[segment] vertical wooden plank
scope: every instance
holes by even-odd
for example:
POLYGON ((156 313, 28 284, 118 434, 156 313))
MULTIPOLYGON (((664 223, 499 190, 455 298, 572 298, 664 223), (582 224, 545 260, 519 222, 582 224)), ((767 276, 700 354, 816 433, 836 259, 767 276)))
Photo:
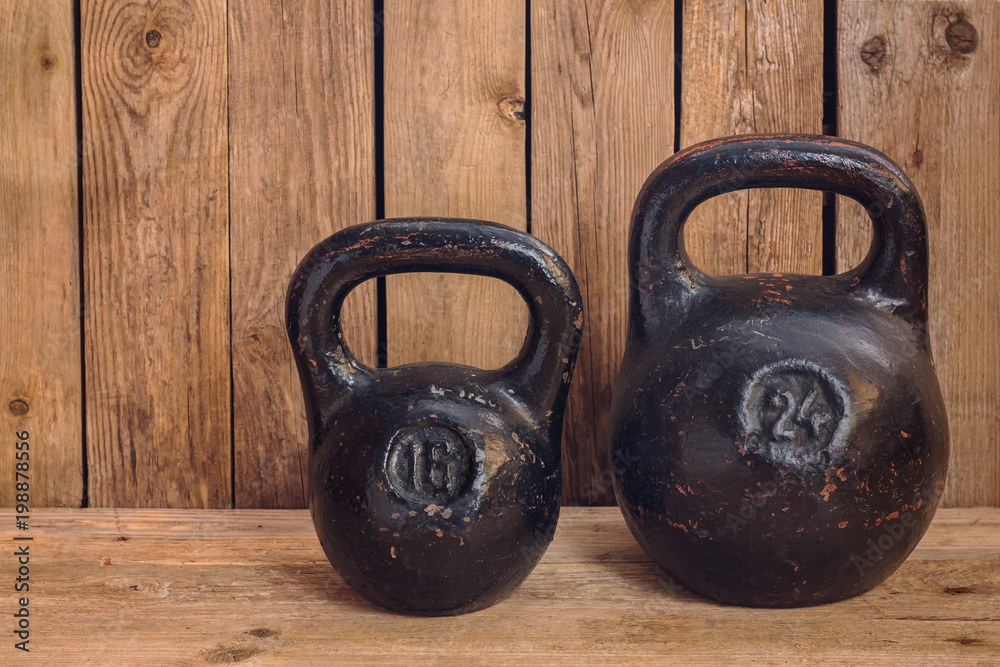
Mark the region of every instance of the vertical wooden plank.
MULTIPOLYGON (((457 0, 430 0, 420 3, 390 0, 385 3, 385 216, 445 216, 487 219, 524 230, 526 225, 525 125, 524 116, 525 0, 484 0, 474 3, 457 0)), ((527 327, 527 310, 517 293, 504 283, 479 277, 412 274, 387 279, 387 348, 389 365, 428 360, 443 360, 488 368, 500 367, 517 354, 527 327)))
POLYGON ((80 506, 83 494, 82 403, 76 127, 73 7, 70 0, 43 2, 17 0, 5 3, 0 19, 0 146, 0 309, 0 425, 3 441, 10 444, 0 457, 0 505, 15 504, 15 433, 29 432, 30 506, 80 506))
MULTIPOLYGON (((690 2, 684 4, 680 113, 680 142, 682 147, 715 137, 754 132, 753 91, 756 77, 747 71, 751 37, 748 32, 748 3, 725 0, 709 0, 704 2, 690 2)), ((684 231, 686 248, 693 262, 706 272, 713 274, 743 273, 748 271, 748 239, 750 191, 736 191, 705 202, 693 212, 684 231)))
MULTIPOLYGON (((708 0, 684 3, 681 120, 681 147, 719 136, 760 132, 822 133, 823 54, 823 0, 708 0)), ((822 270, 822 194, 808 191, 771 189, 736 192, 708 201, 695 210, 685 231, 686 247, 694 263, 709 273, 722 274, 768 271, 820 274, 822 270)))
POLYGON ((230 504, 230 426, 229 299, 225 5, 209 0, 167 0, 153 4, 97 0, 82 4, 83 137, 94 147, 84 158, 83 190, 87 431, 90 498, 94 505, 173 507, 224 507, 230 504))
POLYGON ((531 3, 532 91, 532 231, 564 256, 576 275, 585 299, 585 333, 567 413, 564 442, 564 502, 571 504, 610 504, 614 503, 607 449, 607 420, 611 394, 623 353, 627 319, 627 282, 626 249, 631 209, 642 184, 652 169, 674 152, 674 8, 672 0, 641 3, 611 0, 566 3, 553 0, 536 0, 531 3))
MULTIPOLYGON (((230 171, 235 501, 236 507, 261 508, 306 507, 307 433, 300 387, 284 329, 284 297, 290 275, 303 255, 316 243, 340 228, 375 218, 374 202, 373 35, 374 17, 372 1, 275 3, 258 0, 229 4, 230 56, 230 171)), ((366 283, 350 301, 356 312, 344 312, 346 335, 353 351, 364 363, 376 364, 376 313, 374 283, 366 283)))
MULTIPOLYGON (((1000 505, 1000 345, 996 344, 1000 321, 1000 271, 996 260, 1000 253, 1000 40, 1000 4, 992 0, 936 2, 909 1, 891 2, 841 2, 838 10, 840 129, 842 136, 867 143, 887 153, 911 176, 923 200, 928 220, 930 263, 929 301, 931 345, 948 409, 952 441, 951 472, 944 502, 949 506, 1000 505)), ((856 265, 868 249, 869 234, 864 212, 858 205, 843 205, 838 216, 838 264, 841 271, 856 265)))

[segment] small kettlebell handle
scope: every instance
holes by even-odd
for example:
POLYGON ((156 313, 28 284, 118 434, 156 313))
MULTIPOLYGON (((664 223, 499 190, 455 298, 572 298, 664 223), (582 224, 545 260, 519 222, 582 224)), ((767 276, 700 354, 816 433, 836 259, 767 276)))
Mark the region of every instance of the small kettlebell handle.
POLYGON ((675 154, 659 166, 647 179, 633 209, 628 262, 632 268, 630 295, 638 330, 658 328, 713 281, 692 265, 684 249, 682 229, 690 213, 705 200, 727 192, 753 188, 788 187, 828 191, 853 198, 865 207, 873 222, 874 238, 869 254, 857 268, 841 276, 850 294, 865 297, 880 307, 902 317, 920 329, 926 325, 927 263, 926 223, 922 205, 910 180, 887 156, 868 146, 832 137, 780 134, 727 137, 695 145, 675 154))
POLYGON ((476 220, 410 218, 386 220, 353 226, 337 232, 313 248, 301 262, 290 280, 286 306, 286 323, 301 376, 316 394, 306 403, 325 402, 322 395, 367 383, 379 371, 360 363, 350 351, 341 333, 340 312, 346 296, 361 282, 379 276, 411 272, 444 272, 491 276, 509 283, 521 294, 529 308, 530 322, 525 341, 517 357, 495 373, 542 415, 566 399, 569 384, 563 374, 571 371, 582 329, 581 298, 573 275, 558 254, 534 237, 499 224, 476 220))

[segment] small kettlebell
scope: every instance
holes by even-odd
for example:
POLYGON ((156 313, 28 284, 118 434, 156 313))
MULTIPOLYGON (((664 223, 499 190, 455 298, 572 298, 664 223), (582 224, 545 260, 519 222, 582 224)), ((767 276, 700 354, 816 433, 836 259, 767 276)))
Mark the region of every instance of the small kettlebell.
POLYGON ((309 493, 312 518, 325 554, 345 581, 375 603, 391 610, 420 615, 453 615, 482 609, 503 599, 530 573, 552 539, 560 509, 562 417, 582 327, 581 300, 575 280, 564 262, 550 248, 531 236, 497 224, 476 220, 414 219, 385 220, 347 228, 327 238, 306 255, 292 277, 287 298, 287 328, 301 380, 309 426, 309 493), (356 361, 344 340, 338 318, 346 295, 359 283, 380 275, 424 271, 478 274, 502 279, 517 289, 529 307, 531 323, 519 356, 500 370, 485 370, 444 363, 422 363, 375 370, 356 361))
POLYGON ((617 498, 629 528, 649 555, 681 584, 698 593, 732 605, 783 607, 830 602, 862 593, 886 579, 911 552, 929 525, 943 489, 949 453, 947 417, 931 358, 927 332, 927 255, 924 211, 911 182, 885 155, 860 144, 828 137, 790 135, 750 135, 709 141, 678 153, 658 167, 647 180, 633 210, 629 252, 631 310, 627 346, 613 399, 610 433, 617 498), (719 193, 757 187, 789 187, 831 191, 863 203, 873 222, 874 240, 865 261, 853 271, 835 276, 765 274, 708 277, 692 265, 684 250, 682 227, 695 206, 719 193))

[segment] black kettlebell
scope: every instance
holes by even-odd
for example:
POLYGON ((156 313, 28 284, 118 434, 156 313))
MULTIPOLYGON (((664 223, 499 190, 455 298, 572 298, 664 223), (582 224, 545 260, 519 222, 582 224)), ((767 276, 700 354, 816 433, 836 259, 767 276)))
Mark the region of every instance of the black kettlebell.
POLYGON ((945 481, 949 447, 946 412, 932 363, 927 334, 927 256, 924 212, 910 181, 886 156, 866 146, 833 138, 791 135, 751 135, 710 141, 679 152, 656 169, 646 182, 633 211, 629 251, 631 313, 627 347, 614 395, 610 429, 617 498, 630 529, 649 555, 686 588, 728 604, 780 607, 829 602, 862 593, 886 579, 915 547, 931 520, 945 481), (852 272, 829 277, 779 274, 707 276, 691 265, 683 247, 682 226, 696 205, 722 192, 759 187, 791 187, 830 191, 853 198, 866 206, 874 225, 874 241, 866 260, 852 272))
POLYGON ((287 301, 287 327, 303 388, 310 433, 310 505, 314 524, 327 557, 344 580, 375 603, 392 610, 423 615, 450 615, 478 610, 504 599, 531 571, 552 539, 560 509, 562 416, 582 327, 581 299, 573 276, 559 256, 533 237, 500 225, 475 220, 401 219, 354 226, 332 235, 309 252, 291 278, 287 301), (444 363, 422 363, 375 370, 356 361, 343 338, 338 317, 345 297, 359 283, 377 276, 422 270, 494 276, 516 287, 529 307, 531 323, 519 356, 500 370, 485 370, 444 363))

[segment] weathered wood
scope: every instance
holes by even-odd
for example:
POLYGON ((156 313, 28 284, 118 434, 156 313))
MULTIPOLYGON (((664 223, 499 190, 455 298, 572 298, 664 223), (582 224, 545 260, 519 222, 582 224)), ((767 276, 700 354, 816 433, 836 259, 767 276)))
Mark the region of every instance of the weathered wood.
MULTIPOLYGON (((229 97, 233 376, 235 502, 237 507, 292 508, 306 507, 307 435, 301 391, 284 328, 284 299, 290 275, 307 250, 337 229, 375 218, 373 35, 374 15, 371 0, 346 3, 313 2, 272 4, 264 1, 229 3, 229 97)), ((360 298, 350 300, 356 311, 343 313, 344 327, 353 352, 365 363, 376 365, 376 312, 374 282, 363 285, 360 298)))
MULTIPOLYGON (((930 260, 929 302, 931 343, 949 414, 952 445, 951 472, 944 502, 951 506, 1000 505, 1000 353, 996 333, 1000 328, 1000 271, 996 262, 1000 252, 1000 200, 997 196, 1000 173, 1000 4, 989 0, 940 4, 915 0, 886 3, 843 2, 838 6, 840 135, 870 144, 888 154, 912 177, 927 211, 930 260)), ((838 269, 846 270, 858 264, 870 245, 870 226, 860 205, 840 205, 837 233, 838 269)))
MULTIPOLYGON (((36 4, 12 0, 2 13, 0 105, 8 122, 0 131, 2 236, 0 426, 32 433, 35 503, 74 505, 82 498, 79 294, 83 290, 91 504, 221 506, 231 499, 230 446, 235 450, 237 504, 293 507, 304 503, 301 401, 281 328, 283 280, 307 247, 337 227, 373 217, 372 21, 385 31, 386 213, 477 216, 523 228, 526 192, 533 231, 571 262, 587 298, 588 326, 566 422, 565 501, 610 502, 610 468, 605 451, 606 410, 624 336, 624 246, 628 212, 645 174, 672 151, 674 51, 672 3, 522 1, 387 3, 385 15, 374 18, 371 0, 342 3, 210 3, 205 0, 173 0, 148 6, 105 0, 81 4, 83 136, 74 136, 72 8, 63 0, 36 4), (75 160, 83 155, 83 286, 79 285, 75 160), (531 11, 532 108, 524 110, 525 8, 531 11), (227 110, 231 124, 232 238, 228 234, 227 110), (525 181, 525 113, 531 114, 531 184, 525 181), (229 318, 233 325, 233 403, 230 407, 229 318)), ((932 341, 952 420, 954 473, 945 502, 953 505, 1000 504, 1000 349, 990 333, 999 325, 998 293, 1000 126, 999 6, 990 0, 839 2, 840 134, 885 150, 914 176, 930 220, 932 341)), ((820 131, 822 12, 819 1, 684 2, 681 144, 745 131, 820 131)), ((527 320, 519 296, 498 281, 422 276, 389 280, 389 363, 435 358, 496 367, 515 355, 527 320)), ((686 235, 695 262, 710 271, 820 271, 818 194, 759 191, 723 196, 699 208, 686 235)), ((838 217, 838 268, 856 264, 869 242, 863 212, 843 203, 838 217)), ((354 294, 351 341, 362 360, 374 363, 372 287, 354 294)), ((0 460, 0 503, 10 503, 10 458, 0 460)))
POLYGON ((70 0, 47 2, 16 0, 5 3, 0 16, 0 183, 0 345, 0 430, 9 448, 0 457, 0 504, 15 504, 15 433, 29 432, 30 498, 35 505, 79 506, 83 496, 82 389, 79 308, 80 303, 76 115, 75 100, 73 7, 70 0))
MULTIPOLYGON (((819 0, 738 1, 714 0, 684 3, 681 109, 681 147, 720 136, 758 132, 793 132, 821 134, 823 97, 823 1, 819 0)), ((822 269, 822 247, 821 194, 809 191, 768 189, 730 193, 706 202, 693 212, 685 232, 686 248, 693 262, 708 273, 719 274, 772 271, 820 274, 822 269)))
POLYGON ((153 4, 97 0, 82 4, 81 44, 84 146, 83 193, 86 401, 90 500, 93 505, 197 507, 222 507, 230 504, 230 413, 228 196, 227 175, 225 5, 207 0, 170 0, 153 4))
POLYGON ((673 1, 665 0, 640 4, 611 0, 568 3, 546 0, 531 2, 532 130, 531 232, 555 248, 572 267, 585 299, 585 332, 566 417, 563 466, 564 502, 571 504, 614 504, 607 447, 607 420, 612 390, 624 348, 627 302, 626 244, 632 205, 645 178, 654 167, 673 153, 674 131, 673 86, 673 1))
MULTIPOLYGON (((385 120, 385 209, 387 217, 430 216, 477 218, 498 222, 522 230, 526 229, 525 121, 524 116, 525 0, 480 0, 473 5, 461 0, 430 0, 421 3, 387 1, 384 14, 385 120)), ((387 279, 387 352, 389 365, 429 360, 443 360, 488 368, 498 368, 516 356, 527 328, 527 309, 515 291, 502 282, 479 277, 415 274, 387 279)))
MULTIPOLYGON (((891 579, 863 596, 835 604, 792 610, 761 610, 717 605, 683 590, 651 563, 633 540, 616 508, 565 508, 553 544, 535 571, 509 599, 479 613, 445 619, 411 617, 385 612, 368 603, 333 572, 321 550, 306 511, 47 510, 34 512, 30 537, 30 577, 31 659, 64 664, 95 660, 124 664, 252 661, 256 664, 356 663, 497 664, 665 663, 702 664, 737 663, 896 664, 991 664, 997 660, 1000 633, 1000 509, 942 510, 917 550, 891 579)), ((0 511, 0 538, 10 544, 14 536, 12 511, 0 511)), ((17 593, 5 586, 0 605, 13 614, 17 593)), ((1 655, 15 653, 9 644, 1 655)))

